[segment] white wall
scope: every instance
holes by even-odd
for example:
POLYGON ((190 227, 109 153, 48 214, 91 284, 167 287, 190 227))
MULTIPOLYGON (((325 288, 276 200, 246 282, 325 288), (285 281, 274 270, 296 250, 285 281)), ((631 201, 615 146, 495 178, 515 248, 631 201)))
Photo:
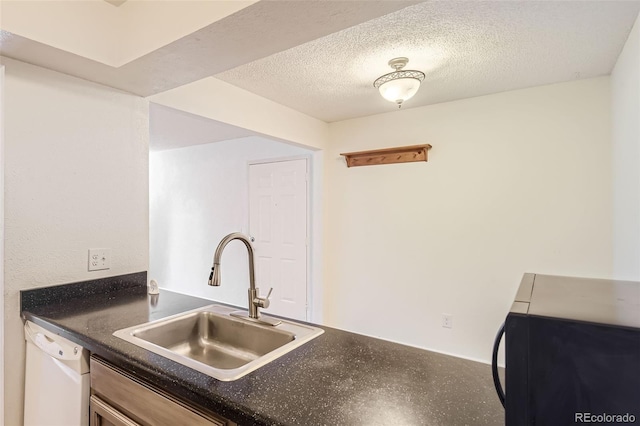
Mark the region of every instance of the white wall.
POLYGON ((22 324, 19 314, 19 290, 148 270, 148 102, 141 98, 41 68, 2 58, 6 67, 5 98, 5 342, 11 350, 5 352, 5 387, 12 390, 6 394, 5 425, 17 425, 22 423, 24 352, 22 324), (109 271, 87 272, 88 248, 107 247, 112 249, 112 267, 109 271))
POLYGON ((493 339, 510 306, 523 273, 527 272, 607 278, 612 272, 612 224, 610 106, 609 77, 592 79, 527 89, 338 122, 330 124, 330 142, 325 157, 324 308, 325 324, 395 341, 488 362, 493 339), (349 168, 338 153, 424 143, 432 144, 428 162, 349 168), (453 329, 441 328, 441 314, 453 314, 453 329))
POLYGON ((240 242, 229 245, 225 251, 222 272, 223 285, 216 287, 207 286, 207 282, 215 249, 222 238, 232 232, 248 232, 248 201, 247 182, 249 161, 304 155, 309 155, 312 151, 259 137, 249 137, 239 139, 164 151, 153 151, 150 155, 150 278, 156 279, 161 287, 184 293, 247 307, 248 272, 246 248, 240 242))
POLYGON ((0 28, 5 31, 82 56, 86 57, 98 62, 115 66, 121 65, 118 53, 119 32, 122 28, 119 10, 106 2, 93 0, 79 2, 43 1, 4 1, 0 2, 0 28))
POLYGON ((5 71, 4 66, 0 65, 0 422, 4 417, 4 244, 4 153, 4 77, 5 71))
POLYGON ((614 234, 614 276, 621 279, 640 280, 640 18, 631 32, 611 76, 612 108, 613 176, 614 234))

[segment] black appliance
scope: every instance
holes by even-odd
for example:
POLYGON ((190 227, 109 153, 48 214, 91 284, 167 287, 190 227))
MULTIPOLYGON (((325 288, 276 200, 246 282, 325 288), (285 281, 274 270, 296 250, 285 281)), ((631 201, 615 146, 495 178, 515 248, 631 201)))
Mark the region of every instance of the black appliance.
POLYGON ((640 283, 636 282, 564 277, 525 273, 512 306, 494 344, 492 368, 497 392, 505 408, 505 422, 507 426, 546 425, 554 426, 586 424, 640 424, 640 283), (505 387, 504 392, 498 376, 497 353, 503 333, 505 337, 505 387))

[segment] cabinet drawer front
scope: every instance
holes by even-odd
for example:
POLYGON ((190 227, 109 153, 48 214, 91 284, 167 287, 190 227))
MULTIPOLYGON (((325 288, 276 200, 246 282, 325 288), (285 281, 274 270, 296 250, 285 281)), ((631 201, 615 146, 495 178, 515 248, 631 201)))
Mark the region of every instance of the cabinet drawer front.
POLYGON ((91 413, 90 422, 90 426, 140 426, 139 424, 133 421, 121 413, 98 398, 95 395, 90 398, 90 407, 91 413))
POLYGON ((198 412, 160 390, 153 388, 149 385, 115 368, 96 358, 92 357, 90 367, 92 395, 96 395, 141 424, 153 426, 172 426, 179 425, 202 426, 233 426, 233 423, 221 418, 217 418, 212 415, 198 412))

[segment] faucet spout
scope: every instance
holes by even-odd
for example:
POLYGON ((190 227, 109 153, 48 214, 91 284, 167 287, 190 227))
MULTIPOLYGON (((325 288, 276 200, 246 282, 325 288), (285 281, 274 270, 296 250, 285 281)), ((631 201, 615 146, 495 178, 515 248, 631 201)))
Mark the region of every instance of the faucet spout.
POLYGON ((265 298, 258 296, 258 290, 255 285, 254 251, 249 238, 241 233, 231 233, 223 238, 220 242, 214 254, 213 263, 209 277, 208 285, 215 286, 221 286, 221 280, 220 266, 222 254, 225 248, 231 241, 236 240, 242 241, 248 250, 249 276, 249 289, 248 291, 249 307, 248 319, 257 322, 273 325, 278 325, 280 321, 269 319, 261 319, 259 309, 261 307, 266 309, 269 305, 269 296, 271 293, 265 298))
POLYGON ((213 260, 213 264, 207 285, 216 286, 220 286, 221 284, 220 263, 222 254, 228 243, 236 239, 242 241, 245 245, 248 251, 249 272, 250 288, 255 290, 254 259, 254 250, 248 237, 241 233, 231 233, 222 239, 216 249, 213 260))

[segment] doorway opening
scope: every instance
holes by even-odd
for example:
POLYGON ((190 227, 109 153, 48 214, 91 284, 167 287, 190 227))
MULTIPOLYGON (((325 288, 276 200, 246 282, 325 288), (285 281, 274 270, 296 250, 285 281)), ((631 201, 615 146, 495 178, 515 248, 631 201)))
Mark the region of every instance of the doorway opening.
POLYGON ((268 138, 220 122, 178 111, 174 114, 165 108, 156 116, 152 105, 150 119, 149 202, 150 232, 149 278, 157 281, 161 288, 225 303, 247 309, 247 293, 249 282, 247 251, 239 242, 228 245, 221 260, 221 287, 207 286, 214 252, 221 239, 229 233, 238 232, 254 237, 256 280, 261 296, 266 296, 270 287, 274 288, 270 307, 262 313, 315 322, 321 322, 320 256, 321 190, 321 151, 268 138), (265 228, 265 218, 251 213, 262 211, 257 207, 251 208, 251 179, 259 183, 264 177, 252 177, 252 171, 274 172, 274 208, 262 212, 274 215, 269 229, 265 228), (272 243, 267 244, 266 232, 280 229, 278 236, 270 235, 272 243), (291 226, 293 213, 302 218, 295 221, 299 226, 291 226), (296 188, 297 193, 285 193, 290 186, 296 188), (294 245, 298 251, 293 254, 288 252, 294 245), (291 173, 298 174, 299 183, 291 173), (271 251, 277 245, 278 253, 271 251), (286 168, 295 165, 293 171, 286 168))

